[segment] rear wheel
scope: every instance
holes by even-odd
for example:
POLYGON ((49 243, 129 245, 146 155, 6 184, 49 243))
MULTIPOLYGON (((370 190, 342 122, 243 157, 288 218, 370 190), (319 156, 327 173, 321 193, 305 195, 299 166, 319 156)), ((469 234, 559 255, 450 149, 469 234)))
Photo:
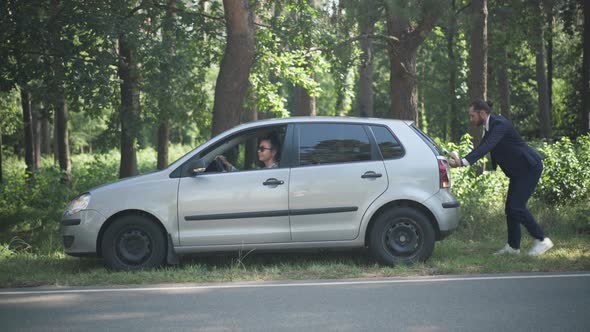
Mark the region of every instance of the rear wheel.
POLYGON ((434 230, 428 219, 420 212, 412 208, 406 207, 401 207, 388 210, 379 216, 372 228, 370 235, 370 249, 375 258, 381 262, 390 265, 394 265, 400 262, 410 264, 419 261, 425 261, 430 257, 434 249, 435 237, 434 230))
POLYGON ((104 234, 102 241, 102 255, 107 265, 114 270, 136 270, 147 269, 159 266, 164 262, 166 251, 166 240, 164 235, 160 228, 154 222, 148 218, 140 215, 128 215, 120 218, 113 222, 107 229, 104 234))

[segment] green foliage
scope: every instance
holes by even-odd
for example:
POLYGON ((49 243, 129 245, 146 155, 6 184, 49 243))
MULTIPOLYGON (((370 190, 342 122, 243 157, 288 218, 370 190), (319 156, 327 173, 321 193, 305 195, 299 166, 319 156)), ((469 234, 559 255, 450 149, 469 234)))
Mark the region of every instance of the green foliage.
MULTIPOLYGON (((590 197, 590 134, 578 138, 577 142, 572 142, 568 137, 563 137, 554 144, 542 143, 537 147, 540 153, 545 156, 543 173, 534 197, 550 205, 565 205, 574 204, 586 200, 590 197)), ((495 172, 485 172, 480 176, 476 176, 474 167, 452 169, 453 183, 453 191, 461 201, 468 205, 472 203, 479 205, 484 203, 484 207, 490 207, 503 201, 507 186, 508 180, 499 169, 495 172)), ((464 156, 473 148, 468 134, 462 137, 460 144, 438 142, 446 151, 458 151, 460 156, 464 156)), ((477 163, 485 163, 487 158, 483 158, 477 163)))
MULTIPOLYGON (((552 116, 554 135, 574 137, 580 135, 580 113, 573 111, 582 109, 582 102, 581 93, 583 84, 582 77, 583 70, 582 69, 582 31, 572 31, 572 36, 562 33, 555 33, 553 39, 554 47, 560 51, 554 57, 554 66, 552 116)), ((562 24, 558 24, 556 28, 559 31, 566 28, 562 24)))
POLYGON ((0 241, 4 242, 17 235, 28 242, 41 243, 44 237, 57 231, 59 218, 62 209, 72 195, 71 190, 62 184, 60 171, 57 167, 51 166, 44 167, 37 173, 34 181, 27 178, 24 169, 24 163, 13 157, 7 160, 5 169, 6 169, 5 181, 0 188, 0 241))
POLYGON ((590 135, 578 137, 577 143, 573 143, 569 138, 563 137, 554 144, 549 144, 545 143, 540 147, 540 151, 546 158, 544 161, 544 171, 537 192, 541 199, 546 202, 553 205, 566 205, 582 201, 590 196, 590 135))
POLYGON ((8 244, 0 243, 0 261, 1 261, 10 257, 14 254, 12 250, 10 249, 10 245, 8 244))
POLYGON ((542 201, 538 200, 532 204, 533 215, 541 222, 547 233, 575 234, 578 235, 586 236, 590 235, 590 205, 588 200, 577 203, 572 203, 565 205, 549 205, 542 201))
POLYGON ((286 1, 282 4, 278 2, 269 7, 262 3, 257 9, 257 15, 269 26, 256 29, 256 57, 250 76, 250 107, 254 107, 260 111, 271 113, 278 117, 285 117, 290 114, 288 105, 289 101, 286 95, 292 86, 301 86, 313 96, 321 96, 323 92, 318 83, 316 77, 325 73, 330 65, 325 59, 322 54, 312 48, 324 46, 328 41, 333 31, 328 22, 326 13, 305 2, 297 1, 286 1))
MULTIPOLYGON (((23 243, 30 243, 35 252, 44 247, 55 247, 59 241, 55 240, 63 210, 71 198, 94 187, 111 182, 117 181, 120 156, 119 151, 113 150, 104 154, 81 154, 72 156, 72 188, 68 188, 63 182, 59 168, 52 164, 54 160, 42 159, 42 167, 35 175, 35 180, 27 180, 24 161, 13 157, 7 158, 4 165, 5 169, 5 181, 0 187, 0 243, 6 243, 16 236, 22 239, 23 243)), ((138 168, 140 173, 146 173, 156 169, 156 152, 151 148, 138 151, 138 168)), ((189 150, 189 146, 171 145, 169 151, 170 158, 173 160, 183 155, 189 150)))
MULTIPOLYGON (((419 51, 421 61, 417 63, 417 70, 420 81, 420 90, 425 96, 421 112, 425 120, 420 123, 421 128, 432 136, 444 138, 450 141, 451 129, 451 102, 449 95, 451 90, 450 73, 451 68, 455 68, 456 82, 457 86, 452 87, 456 96, 454 102, 459 113, 458 117, 461 123, 461 128, 457 128, 458 132, 468 132, 468 116, 464 105, 468 104, 468 99, 466 85, 461 83, 467 81, 467 71, 458 69, 467 66, 467 44, 462 42, 458 35, 454 37, 454 59, 450 59, 447 48, 448 38, 441 28, 437 27, 431 35, 425 41, 419 51)), ((448 13, 454 15, 456 13, 448 13)))
POLYGON ((303 67, 307 60, 306 55, 301 51, 283 52, 277 53, 279 44, 273 45, 274 50, 265 46, 259 47, 259 58, 250 76, 250 82, 252 90, 255 91, 257 97, 256 106, 259 110, 268 111, 273 113, 280 117, 285 117, 289 115, 286 105, 287 99, 280 95, 283 82, 302 86, 313 94, 318 94, 319 90, 318 84, 312 79, 310 67, 303 67))
MULTIPOLYGON (((485 209, 495 206, 504 201, 504 193, 507 187, 508 181, 499 169, 495 171, 491 170, 485 171, 479 176, 477 176, 477 169, 488 162, 487 157, 484 157, 475 164, 469 167, 453 168, 451 171, 453 187, 453 192, 465 205, 478 205, 485 209)), ((443 149, 450 152, 457 151, 460 156, 466 156, 473 148, 470 134, 465 134, 461 139, 460 143, 456 144, 451 142, 447 143, 437 142, 443 149)))
POLYGON ((18 96, 18 91, 14 89, 9 92, 0 92, 0 134, 5 135, 10 135, 14 134, 21 125, 21 114, 20 99, 18 96))

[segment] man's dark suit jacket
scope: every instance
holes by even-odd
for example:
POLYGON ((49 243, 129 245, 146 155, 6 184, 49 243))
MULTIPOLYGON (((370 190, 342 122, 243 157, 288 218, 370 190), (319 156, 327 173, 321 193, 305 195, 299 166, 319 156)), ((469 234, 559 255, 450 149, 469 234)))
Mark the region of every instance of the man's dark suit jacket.
POLYGON ((484 136, 479 146, 467 155, 465 159, 472 165, 490 151, 491 155, 492 165, 494 170, 498 164, 508 177, 520 176, 527 173, 533 167, 542 161, 543 157, 535 150, 526 144, 515 129, 509 120, 501 116, 496 116, 490 115, 489 126, 489 130, 484 136))

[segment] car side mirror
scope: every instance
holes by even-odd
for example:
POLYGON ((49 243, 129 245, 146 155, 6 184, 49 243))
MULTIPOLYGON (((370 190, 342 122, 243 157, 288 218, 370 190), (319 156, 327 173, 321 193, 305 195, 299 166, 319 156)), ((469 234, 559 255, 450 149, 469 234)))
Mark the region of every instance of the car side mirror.
POLYGON ((190 164, 189 167, 189 171, 192 176, 196 176, 205 172, 207 166, 204 160, 200 159, 202 160, 198 160, 195 162, 190 164))

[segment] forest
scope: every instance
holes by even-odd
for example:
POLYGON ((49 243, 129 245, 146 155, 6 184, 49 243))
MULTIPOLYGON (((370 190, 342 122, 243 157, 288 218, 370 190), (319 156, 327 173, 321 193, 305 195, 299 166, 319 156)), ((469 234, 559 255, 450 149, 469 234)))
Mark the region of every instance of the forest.
MULTIPOLYGON (((522 136, 547 156, 547 168, 536 197, 548 204, 562 205, 576 203, 586 207, 590 194, 590 3, 582 0, 222 0, 145 0, 123 1, 79 0, 0 0, 0 243, 12 240, 16 234, 30 241, 56 231, 61 211, 70 198, 97 185, 164 167, 208 139, 239 124, 260 119, 295 116, 347 116, 403 119, 413 121, 445 148, 467 151, 481 138, 480 128, 470 126, 466 108, 473 99, 492 100, 494 112, 511 119, 522 136)), ((496 192, 505 180, 470 169, 454 171, 456 195, 468 203, 479 193, 496 192)), ((590 220, 579 226, 590 231, 590 220)))

